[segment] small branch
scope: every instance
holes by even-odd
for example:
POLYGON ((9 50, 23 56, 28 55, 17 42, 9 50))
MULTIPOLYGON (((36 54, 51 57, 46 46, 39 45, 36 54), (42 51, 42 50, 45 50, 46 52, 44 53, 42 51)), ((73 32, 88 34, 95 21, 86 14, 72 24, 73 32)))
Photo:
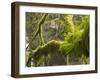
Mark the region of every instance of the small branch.
POLYGON ((49 14, 44 14, 40 21, 39 20, 38 28, 34 36, 30 42, 29 43, 27 47, 26 46, 26 50, 27 50, 29 46, 30 46, 32 42, 36 37, 39 33, 40 37, 40 38, 43 43, 43 38, 41 38, 42 36, 42 32, 41 34, 42 29, 42 25, 44 22, 46 18, 46 16, 49 14))

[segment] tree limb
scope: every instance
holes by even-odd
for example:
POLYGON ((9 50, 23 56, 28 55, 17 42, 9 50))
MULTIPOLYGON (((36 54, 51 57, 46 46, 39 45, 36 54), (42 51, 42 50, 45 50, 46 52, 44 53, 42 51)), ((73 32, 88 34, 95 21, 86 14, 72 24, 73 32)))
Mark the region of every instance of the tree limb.
POLYGON ((43 41, 42 35, 41 31, 42 33, 42 25, 44 22, 48 14, 44 14, 38 24, 38 28, 35 34, 32 39, 29 43, 27 47, 26 46, 26 50, 27 50, 29 46, 30 46, 32 42, 36 37, 39 33, 40 37, 41 43, 45 43, 43 41))

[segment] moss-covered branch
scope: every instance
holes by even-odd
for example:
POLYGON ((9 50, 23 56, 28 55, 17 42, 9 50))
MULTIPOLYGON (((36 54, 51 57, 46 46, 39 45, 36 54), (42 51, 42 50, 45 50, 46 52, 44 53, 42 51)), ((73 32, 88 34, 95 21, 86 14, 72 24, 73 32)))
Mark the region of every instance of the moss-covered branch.
POLYGON ((31 54, 34 54, 30 56, 28 60, 26 65, 29 66, 32 58, 34 58, 35 62, 39 62, 39 59, 43 57, 43 56, 47 56, 49 52, 50 54, 51 52, 51 54, 55 52, 55 51, 58 52, 59 52, 60 45, 62 44, 62 41, 50 40, 52 41, 50 41, 46 44, 42 46, 40 46, 34 50, 33 49, 33 53, 31 54))
POLYGON ((72 22, 72 17, 69 18, 68 16, 64 19, 66 19, 70 22, 67 22, 70 24, 70 28, 68 32, 66 34, 66 31, 64 35, 64 39, 65 40, 61 41, 52 40, 45 44, 44 45, 44 41, 42 35, 42 25, 44 22, 47 15, 46 13, 41 19, 39 23, 38 24, 38 28, 34 37, 33 36, 33 40, 37 35, 39 35, 41 43, 41 45, 40 45, 34 50, 33 50, 31 55, 30 55, 26 64, 29 68, 30 67, 32 66, 30 65, 33 60, 34 66, 38 66, 42 64, 44 65, 42 66, 47 66, 49 61, 51 58, 50 56, 56 52, 58 54, 64 55, 64 56, 66 63, 66 64, 70 64, 69 61, 70 55, 68 54, 76 54, 80 57, 82 58, 82 62, 83 60, 86 65, 89 61, 88 57, 89 59, 89 19, 88 17, 84 18, 81 25, 79 25, 76 29, 73 23, 72 22), (70 19, 67 19, 68 18, 70 19))
POLYGON ((38 24, 38 28, 33 37, 32 40, 31 40, 26 48, 26 50, 27 50, 29 46, 30 46, 32 42, 36 37, 38 35, 39 35, 41 42, 42 45, 44 42, 42 35, 42 25, 44 22, 48 14, 44 14, 40 20, 38 24))

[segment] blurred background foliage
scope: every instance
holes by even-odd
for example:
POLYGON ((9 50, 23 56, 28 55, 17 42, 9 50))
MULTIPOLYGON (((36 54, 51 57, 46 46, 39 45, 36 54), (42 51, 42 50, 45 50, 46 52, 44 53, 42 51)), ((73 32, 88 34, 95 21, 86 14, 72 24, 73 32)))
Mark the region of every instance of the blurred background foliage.
POLYGON ((39 66, 48 66, 65 65, 74 65, 85 64, 89 64, 89 32, 90 16, 88 15, 70 14, 66 14, 42 13, 38 13, 26 12, 26 66, 30 67, 39 66))

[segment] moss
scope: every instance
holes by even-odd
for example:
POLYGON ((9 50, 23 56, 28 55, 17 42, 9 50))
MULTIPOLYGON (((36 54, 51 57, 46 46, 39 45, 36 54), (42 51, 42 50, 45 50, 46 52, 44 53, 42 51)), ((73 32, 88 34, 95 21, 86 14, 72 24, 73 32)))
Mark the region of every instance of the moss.
MULTIPOLYGON (((45 66, 49 64, 48 63, 51 57, 51 55, 55 53, 56 52, 58 54, 64 55, 67 63, 68 65, 68 59, 69 55, 67 54, 78 54, 80 58, 81 57, 83 56, 81 55, 85 56, 83 58, 85 61, 84 61, 86 64, 90 61, 86 60, 89 56, 89 19, 87 17, 83 20, 81 25, 78 26, 80 27, 76 28, 78 29, 74 28, 74 26, 72 22, 72 16, 68 16, 71 18, 68 19, 70 26, 70 31, 68 31, 68 32, 64 34, 64 41, 60 41, 52 40, 45 44, 43 44, 44 42, 42 35, 42 24, 43 24, 46 17, 45 17, 47 15, 44 15, 44 16, 41 20, 43 20, 42 22, 40 21, 39 26, 38 33, 40 37, 41 45, 39 46, 34 50, 33 50, 32 54, 29 58, 27 62, 27 66, 29 65, 32 59, 32 57, 35 64, 33 65, 38 66, 42 64, 45 66)), ((66 19, 68 18, 67 16, 66 19)))
POLYGON ((42 46, 37 47, 35 50, 33 50, 31 57, 30 56, 27 62, 27 67, 29 63, 30 64, 31 59, 33 58, 35 62, 36 64, 37 62, 37 64, 42 62, 43 60, 44 55, 45 56, 49 58, 50 60, 50 55, 53 55, 51 54, 55 52, 55 51, 59 53, 60 51, 59 52, 60 48, 59 50, 61 44, 64 42, 60 41, 52 40, 50 41, 46 44, 42 46))

